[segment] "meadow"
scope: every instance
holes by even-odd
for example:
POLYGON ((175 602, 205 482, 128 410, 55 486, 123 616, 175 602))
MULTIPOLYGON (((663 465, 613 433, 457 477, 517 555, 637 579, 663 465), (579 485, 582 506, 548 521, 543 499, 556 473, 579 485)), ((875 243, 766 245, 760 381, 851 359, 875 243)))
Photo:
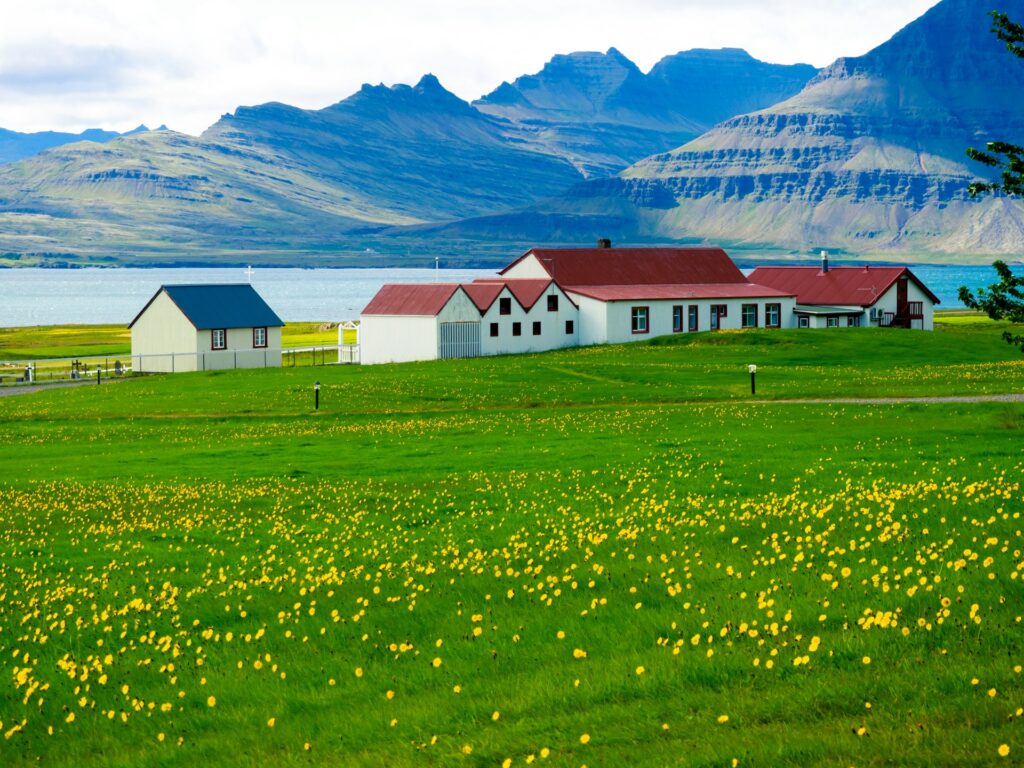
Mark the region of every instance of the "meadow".
POLYGON ((992 324, 958 321, 930 334, 881 330, 736 332, 525 356, 388 366, 236 371, 154 377, 0 399, 0 765, 306 765, 613 766, 1008 765, 1021 762, 1024 707, 1024 542, 1024 403, 795 403, 788 400, 1023 392, 1024 361, 992 324), (747 363, 758 364, 758 395, 750 397, 747 363), (312 378, 322 383, 320 409, 313 409, 312 378))

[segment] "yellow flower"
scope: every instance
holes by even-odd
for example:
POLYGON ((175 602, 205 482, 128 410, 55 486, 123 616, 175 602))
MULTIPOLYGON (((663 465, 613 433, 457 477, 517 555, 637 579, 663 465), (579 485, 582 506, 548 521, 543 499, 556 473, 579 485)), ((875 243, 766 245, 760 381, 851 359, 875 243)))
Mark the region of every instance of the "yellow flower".
POLYGON ((579 648, 575 648, 573 652, 573 657, 576 659, 582 659, 587 657, 587 652, 579 648))
POLYGON ((207 702, 207 706, 210 707, 214 707, 216 704, 216 698, 212 695, 208 697, 207 702))
POLYGON ((355 669, 355 676, 360 679, 363 675, 363 670, 360 666, 355 669))
POLYGON ((392 690, 388 690, 386 693, 386 697, 388 700, 392 700, 395 696, 395 692, 392 690))
POLYGON ((641 665, 642 666, 637 666, 635 672, 637 676, 643 675, 645 671, 645 667, 641 665))
POLYGON ((729 716, 724 714, 723 714, 719 716, 718 715, 717 721, 719 724, 723 724, 728 722, 729 720, 729 716))
POLYGON ((1010 750, 1009 746, 1004 743, 999 746, 997 751, 1001 757, 1005 757, 1009 754, 1010 750))
POLYGON ((589 743, 590 739, 590 735, 587 733, 585 733, 581 735, 579 739, 580 743, 585 745, 589 743))
POLYGON ((496 710, 497 711, 494 711, 491 717, 492 721, 496 721, 499 720, 500 716, 500 712, 496 710))
POLYGON ((441 666, 442 662, 441 658, 439 657, 435 657, 431 662, 433 667, 437 668, 441 666))
POLYGON ((864 665, 868 665, 872 662, 870 656, 865 655, 862 659, 862 661, 864 665))
POLYGON ((275 726, 276 720, 276 719, 272 717, 268 719, 267 724, 268 728, 272 728, 275 726))
POLYGON ((472 753, 473 749, 472 745, 467 744, 462 747, 462 752, 467 755, 472 753))
POLYGON ((75 714, 74 712, 70 712, 67 716, 65 721, 68 723, 72 723, 75 719, 75 714))

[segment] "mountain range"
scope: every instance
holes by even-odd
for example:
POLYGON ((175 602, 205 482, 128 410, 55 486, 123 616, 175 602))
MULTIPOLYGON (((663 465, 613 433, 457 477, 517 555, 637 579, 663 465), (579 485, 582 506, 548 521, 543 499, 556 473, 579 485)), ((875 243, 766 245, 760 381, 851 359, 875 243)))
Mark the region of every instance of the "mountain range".
MULTIPOLYGON (((132 130, 125 133, 94 128, 85 130, 77 134, 50 131, 23 133, 0 128, 0 165, 33 156, 45 150, 71 143, 85 141, 97 143, 105 143, 119 137, 151 130, 143 124, 132 130)), ((166 126, 161 126, 158 130, 167 130, 166 126)))
MULTIPOLYGON (((307 110, 277 103, 238 108, 197 137, 162 130, 62 145, 0 167, 0 263, 120 262, 125 263, 422 263, 436 254, 447 260, 500 260, 524 244, 589 242, 601 235, 634 242, 700 241, 801 252, 820 247, 909 258, 946 254, 978 259, 1019 250, 1024 221, 1020 202, 1006 199, 967 200, 965 186, 986 171, 967 162, 965 147, 1024 135, 1024 67, 995 39, 981 0, 944 0, 881 46, 861 57, 843 58, 820 72, 807 65, 768 65, 737 49, 685 51, 662 59, 646 74, 615 49, 555 56, 540 72, 507 82, 473 103, 462 101, 429 74, 413 86, 370 86, 325 109, 307 110)), ((1010 17, 1024 18, 1024 0, 1004 0, 1010 17)))

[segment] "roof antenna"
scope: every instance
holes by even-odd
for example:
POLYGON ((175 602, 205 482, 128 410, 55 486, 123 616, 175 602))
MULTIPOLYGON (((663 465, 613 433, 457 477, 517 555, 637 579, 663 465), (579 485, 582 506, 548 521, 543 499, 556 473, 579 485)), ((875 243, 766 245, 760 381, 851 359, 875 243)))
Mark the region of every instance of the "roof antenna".
POLYGON ((252 283, 253 269, 251 265, 248 265, 245 271, 246 276, 247 275, 248 282, 251 286, 252 283))
POLYGON ((435 283, 440 283, 439 276, 439 256, 435 256, 435 283))

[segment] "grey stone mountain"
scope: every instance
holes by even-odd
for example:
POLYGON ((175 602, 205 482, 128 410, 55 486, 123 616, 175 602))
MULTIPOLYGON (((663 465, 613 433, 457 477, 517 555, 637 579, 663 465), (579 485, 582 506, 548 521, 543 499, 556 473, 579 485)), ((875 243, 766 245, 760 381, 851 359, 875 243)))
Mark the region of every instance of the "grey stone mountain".
MULTIPOLYGON (((603 215, 621 236, 640 238, 701 238, 802 249, 825 246, 853 251, 949 254, 1019 254, 1024 237, 1024 209, 1019 201, 1000 198, 969 201, 965 187, 987 170, 966 160, 965 149, 995 139, 1018 141, 1024 136, 1024 64, 1010 55, 992 33, 987 3, 977 0, 945 0, 865 56, 840 59, 817 75, 800 93, 769 108, 734 117, 679 148, 641 160, 615 178, 579 184, 569 194, 518 214, 516 229, 528 228, 531 212, 538 223, 533 236, 541 237, 554 220, 564 230, 566 217, 599 225, 603 215)), ((1024 19, 1024 0, 1005 0, 1000 7, 1013 18, 1024 19)))
POLYGON ((586 177, 607 177, 640 158, 692 139, 722 120, 739 113, 766 106, 797 93, 818 71, 809 65, 777 65, 758 61, 740 49, 692 50, 665 57, 646 74, 614 47, 605 52, 581 52, 555 56, 536 74, 519 77, 512 83, 505 83, 472 104, 480 110, 533 128, 552 149, 572 158, 586 177))
MULTIPOLYGON (((97 143, 105 143, 121 136, 150 131, 144 124, 123 134, 118 132, 92 128, 76 134, 51 131, 24 133, 0 128, 0 165, 32 156, 51 148, 82 141, 97 143)), ((167 130, 166 126, 161 126, 158 130, 167 130)))
MULTIPOLYGON (((572 61, 598 59, 585 78, 576 64, 544 76, 545 102, 534 93, 530 116, 478 108, 454 96, 429 74, 414 86, 365 86, 352 96, 321 110, 306 110, 278 103, 236 109, 196 138, 167 130, 119 137, 100 145, 84 142, 60 146, 0 168, 0 253, 64 254, 141 261, 207 261, 266 251, 279 263, 299 253, 327 254, 353 248, 365 235, 383 229, 476 217, 531 204, 554 195, 595 174, 616 172, 655 149, 665 150, 702 129, 704 124, 684 115, 685 95, 667 95, 666 75, 646 76, 619 53, 559 57, 572 61), (588 98, 593 119, 583 119, 588 98)), ((736 79, 737 102, 768 98, 778 84, 761 86, 754 75, 736 79)), ((794 93, 812 72, 797 68, 786 86, 794 93)), ((766 79, 779 76, 773 68, 746 57, 751 72, 768 66, 766 79)), ((705 98, 698 111, 706 116, 705 98)))

